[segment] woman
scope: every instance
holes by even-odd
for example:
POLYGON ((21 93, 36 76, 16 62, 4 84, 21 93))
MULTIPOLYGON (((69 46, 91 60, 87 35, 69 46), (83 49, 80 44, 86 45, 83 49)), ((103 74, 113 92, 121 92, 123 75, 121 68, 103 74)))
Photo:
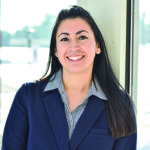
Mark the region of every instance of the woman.
POLYGON ((74 6, 70 8, 60 11, 53 30, 51 39, 50 48, 49 61, 45 75, 38 82, 24 84, 18 91, 11 108, 6 124, 3 137, 3 150, 74 150, 136 150, 136 124, 133 106, 133 104, 129 97, 121 87, 119 83, 116 79, 112 71, 108 58, 104 41, 99 29, 89 13, 79 6, 74 6), (46 75, 50 69, 50 75, 46 75))

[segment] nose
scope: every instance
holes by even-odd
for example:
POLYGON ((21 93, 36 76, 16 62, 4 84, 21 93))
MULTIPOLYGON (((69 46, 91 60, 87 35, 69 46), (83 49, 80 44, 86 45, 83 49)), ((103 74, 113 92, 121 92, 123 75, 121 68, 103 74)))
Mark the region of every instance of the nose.
POLYGON ((70 49, 73 50, 77 50, 79 48, 79 44, 77 40, 78 39, 72 39, 70 43, 70 49))

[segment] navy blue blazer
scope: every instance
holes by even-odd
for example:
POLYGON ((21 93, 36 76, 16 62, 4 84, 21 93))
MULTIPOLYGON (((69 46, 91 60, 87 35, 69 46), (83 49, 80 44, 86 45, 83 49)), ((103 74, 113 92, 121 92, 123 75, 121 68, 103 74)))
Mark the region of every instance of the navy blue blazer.
POLYGON ((68 131, 67 122, 64 110, 64 106, 59 93, 57 90, 50 91, 44 92, 44 89, 47 83, 38 82, 25 84, 18 90, 10 110, 6 123, 3 136, 2 150, 136 150, 136 134, 134 134, 116 139, 111 136, 109 132, 109 128, 106 115, 106 105, 107 101, 101 100, 94 96, 91 97, 85 109, 78 122, 72 135, 71 140, 68 140, 68 131))

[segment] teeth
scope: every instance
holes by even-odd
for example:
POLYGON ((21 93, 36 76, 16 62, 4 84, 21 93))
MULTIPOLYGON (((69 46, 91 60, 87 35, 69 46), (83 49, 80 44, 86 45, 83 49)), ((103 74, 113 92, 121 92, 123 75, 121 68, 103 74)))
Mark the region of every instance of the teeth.
POLYGON ((67 57, 72 60, 77 60, 83 57, 84 56, 77 56, 75 57, 67 57))

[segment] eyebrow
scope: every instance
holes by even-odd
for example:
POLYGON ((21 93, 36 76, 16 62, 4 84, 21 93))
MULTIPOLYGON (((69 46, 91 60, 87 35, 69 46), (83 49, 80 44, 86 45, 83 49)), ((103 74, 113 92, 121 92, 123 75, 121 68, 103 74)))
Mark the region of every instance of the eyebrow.
POLYGON ((79 31, 75 34, 79 34, 83 32, 84 32, 88 33, 89 32, 85 30, 81 30, 79 31))
MULTIPOLYGON (((89 32, 85 30, 81 30, 77 32, 76 31, 76 35, 81 34, 83 32, 84 32, 88 33, 89 32)), ((63 32, 59 34, 58 37, 62 36, 60 35, 65 35, 69 36, 70 34, 66 32, 63 32)))
POLYGON ((65 32, 63 32, 59 34, 58 37, 60 37, 62 35, 67 35, 68 37, 69 33, 65 32))

